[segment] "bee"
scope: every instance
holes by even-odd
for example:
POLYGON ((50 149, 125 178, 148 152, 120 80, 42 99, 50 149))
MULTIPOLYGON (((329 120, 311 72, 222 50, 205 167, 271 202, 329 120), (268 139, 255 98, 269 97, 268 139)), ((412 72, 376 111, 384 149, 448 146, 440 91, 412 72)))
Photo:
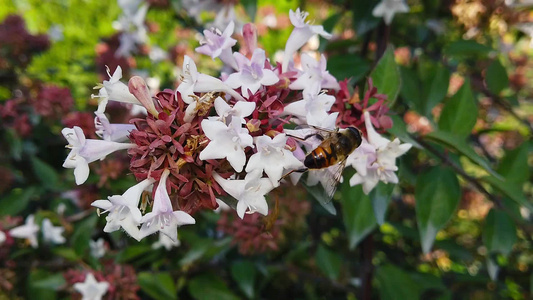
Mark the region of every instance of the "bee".
POLYGON ((348 156, 357 148, 362 144, 362 134, 360 130, 355 127, 348 127, 344 129, 337 128, 334 130, 330 130, 311 126, 314 132, 303 137, 299 137, 291 135, 288 136, 304 141, 314 137, 321 142, 315 149, 308 153, 303 161, 305 168, 289 172, 284 177, 293 172, 304 172, 310 170, 323 170, 327 173, 327 182, 322 182, 328 203, 332 197, 341 178, 348 156))

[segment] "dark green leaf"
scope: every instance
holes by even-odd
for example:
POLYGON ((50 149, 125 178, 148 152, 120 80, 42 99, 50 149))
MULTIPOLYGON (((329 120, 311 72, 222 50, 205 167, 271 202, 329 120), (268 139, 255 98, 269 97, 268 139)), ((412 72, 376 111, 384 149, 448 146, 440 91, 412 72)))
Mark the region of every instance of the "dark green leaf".
POLYGON ((520 205, 526 207, 529 211, 533 212, 533 204, 531 200, 527 200, 522 190, 522 186, 519 184, 497 178, 493 176, 482 177, 482 180, 488 183, 520 205))
POLYGON ((372 202, 374 213, 378 224, 381 225, 385 222, 385 218, 388 206, 391 200, 391 196, 395 185, 393 184, 386 184, 380 181, 377 186, 370 192, 369 196, 372 202))
POLYGON ((492 169, 488 161, 478 155, 467 143, 464 137, 458 136, 452 133, 440 131, 435 131, 426 135, 425 138, 431 139, 457 151, 468 158, 473 162, 477 164, 494 176, 501 178, 501 176, 492 169))
POLYGON ((26 276, 27 281, 26 282, 27 288, 25 291, 26 295, 26 299, 37 300, 50 300, 57 299, 56 292, 51 288, 46 288, 35 284, 39 282, 39 281, 48 279, 52 275, 48 272, 40 269, 35 269, 30 272, 29 276, 26 276))
POLYGON ((124 263, 135 259, 136 258, 149 252, 153 251, 151 246, 147 245, 133 245, 128 247, 127 247, 117 255, 117 261, 124 263))
POLYGON ((504 89, 509 85, 509 81, 508 76, 505 69, 501 63, 497 58, 496 60, 491 63, 487 69, 485 75, 485 82, 488 89, 493 93, 497 95, 504 89))
POLYGON ((395 300, 416 299, 420 299, 419 296, 421 291, 419 284, 410 277, 408 273, 397 267, 392 265, 379 266, 376 273, 376 277, 380 299, 385 300, 395 300))
POLYGON ((150 272, 140 272, 137 277, 139 285, 142 291, 144 292, 154 299, 177 299, 177 294, 176 290, 175 283, 169 273, 165 272, 158 273, 150 272))
POLYGON ((477 120, 478 108, 470 87, 469 81, 467 80, 453 97, 447 101, 441 113, 438 125, 439 125, 439 129, 465 137, 471 133, 471 131, 477 120))
POLYGON ((431 116, 432 109, 444 99, 447 93, 449 84, 450 76, 450 71, 445 67, 439 64, 435 66, 435 69, 428 83, 429 89, 425 98, 426 100, 424 107, 424 112, 425 116, 431 116))
POLYGON ((402 66, 400 66, 401 79, 402 83, 400 92, 401 96, 407 103, 411 109, 416 111, 420 113, 420 114, 424 114, 424 109, 422 99, 422 90, 420 89, 421 83, 416 73, 412 70, 402 66))
POLYGON ((14 129, 8 129, 7 131, 6 129, 5 141, 8 146, 9 144, 9 148, 10 156, 12 157, 16 160, 18 161, 22 159, 23 146, 21 138, 18 136, 14 129))
POLYGON ((418 178, 415 191, 416 207, 416 212, 422 247, 424 253, 428 253, 431 249, 437 233, 447 222, 453 214, 460 200, 461 192, 458 180, 454 172, 448 168, 438 167, 433 167, 428 171, 420 175, 418 178))
POLYGON ((309 194, 327 211, 333 215, 336 215, 336 209, 333 203, 320 183, 313 186, 310 186, 305 183, 307 181, 303 180, 305 181, 301 181, 309 194))
POLYGON ((407 131, 406 125, 404 121, 399 116, 395 115, 390 116, 393 122, 393 126, 388 131, 398 138, 403 142, 409 143, 418 148, 422 148, 417 141, 412 138, 407 131))
POLYGON ((188 289, 193 298, 199 300, 209 300, 213 299, 224 300, 238 300, 239 298, 231 292, 231 290, 226 286, 225 282, 221 280, 219 276, 215 276, 214 274, 204 274, 194 278, 190 281, 188 289))
POLYGON ((59 256, 71 261, 78 261, 80 258, 72 248, 60 247, 55 247, 57 248, 53 248, 52 251, 55 255, 59 256))
POLYGON ((336 55, 328 58, 328 68, 329 72, 339 80, 343 80, 347 78, 352 78, 352 80, 357 81, 364 77, 370 68, 370 66, 368 62, 360 57, 361 56, 344 54, 342 55, 336 55))
POLYGON ((511 251, 513 246, 517 239, 516 227, 512 220, 505 212, 495 209, 491 209, 485 220, 485 224, 483 232, 483 241, 489 252, 492 253, 496 252, 508 256, 511 251))
POLYGON ((400 91, 401 85, 401 79, 400 72, 398 66, 395 61, 393 46, 389 46, 379 61, 376 67, 370 75, 373 81, 374 86, 377 88, 379 93, 387 95, 388 102, 390 107, 394 103, 400 91))
POLYGON ((342 264, 342 260, 341 256, 337 253, 329 250, 321 244, 320 244, 317 250, 315 258, 316 263, 319 268, 329 279, 334 280, 338 279, 340 273, 340 269, 342 264))
POLYGON ((57 187, 59 180, 58 175, 54 168, 35 156, 32 156, 31 159, 32 164, 35 175, 37 176, 44 186, 45 188, 53 190, 57 187))
POLYGON ((36 187, 26 187, 25 189, 17 188, 11 190, 10 194, 0 199, 0 216, 11 215, 16 215, 23 211, 28 205, 32 197, 36 191, 36 187))
POLYGON ((180 259, 179 263, 181 266, 185 266, 189 265, 203 257, 212 245, 212 242, 208 240, 198 240, 193 243, 192 244, 191 249, 180 259))
POLYGON ((487 54, 492 51, 492 48, 478 43, 472 40, 460 40, 452 43, 447 46, 444 51, 446 55, 455 56, 466 56, 470 55, 475 56, 483 56, 487 54))
POLYGON ((506 152, 504 157, 500 162, 497 170, 500 175, 507 181, 513 182, 518 184, 522 184, 528 180, 529 178, 528 153, 529 155, 528 143, 524 142, 521 146, 513 150, 506 152))
POLYGON ((83 256, 86 249, 88 248, 90 239, 98 218, 96 214, 89 216, 81 221, 75 226, 75 230, 71 238, 72 245, 78 256, 83 256))
POLYGON ((353 25, 355 30, 357 31, 357 35, 360 36, 373 29, 378 25, 381 19, 372 16, 372 11, 377 2, 370 0, 360 0, 352 3, 357 4, 352 6, 353 25))
POLYGON ((255 292, 254 286, 256 275, 256 268, 253 262, 247 261, 237 261, 232 264, 231 269, 231 274, 233 278, 237 283, 242 292, 246 295, 246 297, 250 299, 254 297, 254 290, 255 292))
POLYGON ((34 282, 32 283, 33 287, 41 289, 55 290, 56 291, 60 288, 66 283, 63 274, 54 274, 56 275, 51 275, 47 277, 45 277, 34 282))
POLYGON ((250 17, 251 18, 251 22, 254 22, 257 10, 257 0, 243 0, 239 2, 244 6, 246 13, 246 15, 250 17))
POLYGON ((361 185, 350 187, 348 181, 344 181, 342 188, 342 196, 343 218, 348 236, 350 250, 352 249, 373 230, 377 227, 377 223, 370 198, 364 194, 361 185))

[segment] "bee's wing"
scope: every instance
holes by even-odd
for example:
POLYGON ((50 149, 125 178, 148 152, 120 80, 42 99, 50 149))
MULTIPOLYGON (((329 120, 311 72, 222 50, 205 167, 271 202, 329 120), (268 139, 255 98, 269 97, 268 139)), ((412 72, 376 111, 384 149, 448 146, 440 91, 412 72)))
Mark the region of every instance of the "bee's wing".
POLYGON ((310 172, 324 172, 318 176, 324 176, 327 180, 321 180, 318 184, 311 186, 308 185, 305 180, 302 181, 307 190, 326 210, 332 214, 336 215, 336 209, 331 201, 337 189, 339 183, 342 178, 342 173, 346 164, 346 159, 328 168, 317 170, 310 170, 310 172))
POLYGON ((327 201, 331 201, 342 178, 342 173, 345 167, 347 159, 345 159, 340 162, 332 167, 328 168, 327 170, 331 175, 323 186, 327 196, 329 200, 327 201))

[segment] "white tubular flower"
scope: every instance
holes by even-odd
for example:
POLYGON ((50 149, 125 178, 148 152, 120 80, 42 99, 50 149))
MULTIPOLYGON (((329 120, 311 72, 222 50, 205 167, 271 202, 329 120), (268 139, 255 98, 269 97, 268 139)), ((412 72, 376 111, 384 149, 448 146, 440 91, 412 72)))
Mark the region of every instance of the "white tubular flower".
POLYGON ((254 50, 251 60, 250 60, 240 53, 236 52, 234 56, 237 62, 239 68, 239 72, 230 74, 225 83, 230 87, 235 89, 241 87, 241 93, 247 98, 254 94, 258 91, 261 86, 268 86, 273 85, 279 81, 278 76, 271 70, 264 68, 266 58, 265 51, 258 48, 254 50))
POLYGON ((201 126, 205 134, 210 140, 210 141, 206 148, 200 153, 199 157, 201 160, 214 159, 221 159, 226 158, 236 172, 241 172, 246 162, 246 158, 244 148, 249 147, 253 147, 253 139, 246 128, 242 128, 242 124, 239 119, 233 118, 229 125, 216 120, 203 120, 201 126))
POLYGON ((180 93, 180 94, 184 102, 188 104, 192 103, 193 99, 189 96, 194 94, 196 92, 212 92, 216 91, 220 92, 224 92, 230 95, 240 101, 246 101, 243 97, 221 81, 221 80, 211 76, 199 73, 194 62, 189 56, 185 55, 184 57, 183 70, 183 76, 182 81, 175 92, 180 93))
POLYGON ((131 52, 135 51, 138 45, 146 43, 148 38, 147 33, 147 29, 144 23, 147 11, 148 11, 148 4, 145 4, 139 7, 137 6, 141 3, 133 3, 126 6, 122 6, 123 12, 118 21, 113 22, 113 26, 122 33, 119 38, 120 44, 115 54, 118 57, 123 57, 130 56, 131 52))
POLYGON ((95 112, 96 116, 95 121, 96 134, 105 141, 122 142, 127 141, 129 135, 132 130, 136 128, 133 124, 111 124, 108 119, 106 115, 102 113, 95 112))
POLYGON ((217 97, 214 102, 216 112, 220 118, 220 120, 226 124, 230 124, 233 118, 237 118, 241 123, 241 124, 245 124, 246 122, 244 118, 252 114, 256 107, 256 102, 251 102, 239 101, 232 107, 225 101, 221 97, 217 97))
POLYGON ((408 5, 402 0, 383 0, 373 9, 372 14, 375 17, 382 17, 387 25, 391 24, 393 18, 396 13, 404 13, 409 11, 408 5))
POLYGON ((350 185, 353 186, 358 184, 362 184, 364 193, 369 194, 372 189, 381 181, 387 183, 398 184, 398 178, 395 173, 398 169, 396 165, 396 158, 404 154, 410 149, 412 145, 408 143, 401 144, 398 138, 391 141, 379 135, 372 126, 369 113, 364 113, 365 122, 368 138, 368 142, 364 140, 360 147, 353 152, 348 159, 348 163, 358 171, 350 180, 350 185))
POLYGON ((295 27, 292 32, 287 41, 284 53, 284 57, 282 65, 282 71, 286 72, 290 62, 294 53, 304 45, 313 35, 318 34, 327 39, 331 38, 331 34, 327 33, 321 25, 311 25, 304 20, 308 17, 308 13, 303 11, 301 13, 298 7, 295 13, 291 9, 289 15, 291 22, 295 27))
POLYGON ((251 156, 246 167, 246 173, 259 172, 260 175, 264 171, 274 187, 279 186, 279 181, 283 174, 283 170, 290 170, 299 169, 304 167, 303 163, 296 158, 291 151, 285 148, 287 139, 286 134, 277 134, 274 138, 264 135, 255 138, 256 149, 259 151, 251 156))
POLYGON ((189 224, 195 224, 195 219, 187 213, 179 210, 174 211, 167 190, 166 184, 170 171, 167 168, 162 174, 154 196, 154 203, 151 212, 143 216, 141 220, 142 226, 140 230, 140 239, 141 239, 158 231, 164 234, 174 241, 178 241, 177 227, 189 224))
POLYGON ((109 283, 105 281, 98 282, 92 273, 87 273, 84 283, 75 283, 73 286, 75 290, 79 292, 82 296, 82 300, 100 300, 106 294, 109 287, 109 283))
POLYGON ((110 78, 109 80, 105 80, 102 85, 99 85, 95 88, 100 88, 98 95, 92 95, 91 98, 97 98, 99 102, 97 112, 99 113, 103 113, 109 100, 126 103, 141 105, 141 103, 136 99, 134 95, 129 92, 128 86, 124 83, 119 80, 122 78, 122 70, 120 66, 118 66, 112 76, 108 67, 106 67, 108 75, 110 78))
POLYGON ((156 181, 152 178, 148 178, 131 187, 121 195, 115 195, 108 197, 108 200, 96 200, 90 205, 105 210, 101 213, 109 213, 106 219, 107 223, 104 228, 104 232, 112 232, 118 230, 122 227, 129 235, 138 240, 142 239, 140 238, 138 226, 141 224, 142 215, 138 207, 143 192, 156 181))
POLYGON ((49 241, 55 244, 62 244, 66 242, 66 240, 62 235, 65 229, 61 226, 53 226, 52 222, 47 218, 46 217, 43 221, 42 226, 42 230, 43 236, 45 241, 49 241))
POLYGON ((99 239, 95 241, 91 240, 89 242, 90 252, 93 257, 97 259, 98 259, 104 256, 105 254, 104 238, 99 238, 99 239))
POLYGON ((214 59, 218 57, 227 65, 235 69, 238 69, 237 64, 233 56, 231 47, 235 45, 237 41, 230 37, 233 33, 235 25, 233 21, 231 21, 223 32, 221 33, 214 28, 210 30, 204 30, 204 41, 201 42, 202 46, 196 48, 195 50, 199 53, 204 54, 210 56, 214 59))
POLYGON ((245 213, 253 213, 258 212, 264 215, 268 215, 268 205, 264 195, 271 191, 274 187, 269 179, 260 177, 260 172, 253 172, 247 174, 244 180, 227 180, 215 173, 213 173, 213 177, 222 188, 231 196, 238 200, 236 211, 239 217, 242 219, 245 213))
POLYGON ((135 144, 120 143, 109 141, 90 139, 86 139, 84 133, 80 127, 75 126, 74 128, 63 128, 62 133, 69 143, 66 147, 71 149, 63 165, 64 168, 74 168, 74 173, 77 185, 84 183, 87 179, 89 175, 89 168, 88 164, 94 161, 104 159, 109 154, 115 151, 120 150, 127 149, 135 146, 135 144))
POLYGON ((314 86, 303 93, 303 99, 289 104, 284 107, 283 115, 292 115, 309 124, 314 124, 328 117, 328 113, 335 101, 335 97, 324 93, 320 93, 319 86, 314 86))
POLYGON ((14 228, 9 231, 9 233, 12 237, 19 238, 27 239, 30 243, 33 248, 37 248, 38 246, 37 234, 39 230, 39 226, 35 224, 34 219, 34 215, 29 215, 26 219, 25 224, 14 228))
POLYGON ((289 88, 295 90, 302 90, 308 93, 312 93, 314 89, 318 86, 319 90, 325 88, 337 90, 340 89, 340 86, 336 79, 327 71, 327 64, 325 56, 321 54, 321 58, 319 62, 314 59, 314 58, 307 54, 303 54, 301 58, 302 62, 303 73, 294 82, 289 85, 289 88))

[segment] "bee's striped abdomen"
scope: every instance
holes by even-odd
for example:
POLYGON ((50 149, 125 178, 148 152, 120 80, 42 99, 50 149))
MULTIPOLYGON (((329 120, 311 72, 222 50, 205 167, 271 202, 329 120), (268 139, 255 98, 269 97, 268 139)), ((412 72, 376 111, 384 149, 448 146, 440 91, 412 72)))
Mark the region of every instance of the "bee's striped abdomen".
POLYGON ((304 164, 307 168, 312 169, 320 169, 334 165, 337 161, 337 159, 334 147, 325 147, 319 146, 310 153, 305 157, 304 164))

